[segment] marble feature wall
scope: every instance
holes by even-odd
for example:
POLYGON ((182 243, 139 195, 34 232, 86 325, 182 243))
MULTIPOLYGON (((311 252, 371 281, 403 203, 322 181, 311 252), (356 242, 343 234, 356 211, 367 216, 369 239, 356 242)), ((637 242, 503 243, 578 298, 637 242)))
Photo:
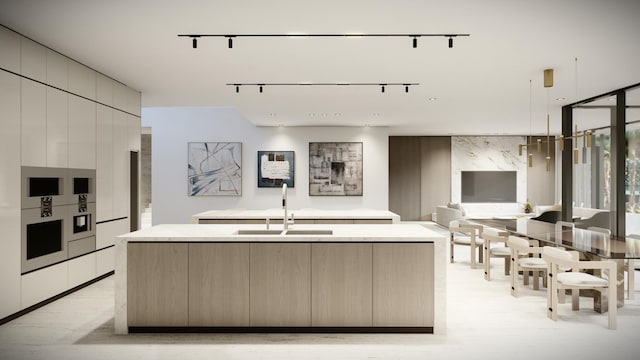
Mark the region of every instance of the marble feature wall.
MULTIPOLYGON (((451 201, 458 204, 461 200, 461 171, 517 171, 517 203, 525 203, 527 194, 527 171, 526 156, 518 156, 518 145, 525 143, 525 137, 521 136, 451 136, 451 165, 452 169, 451 188, 451 201)), ((470 210, 474 213, 485 210, 492 213, 507 213, 520 212, 518 204, 488 203, 464 204, 465 210, 470 210)))

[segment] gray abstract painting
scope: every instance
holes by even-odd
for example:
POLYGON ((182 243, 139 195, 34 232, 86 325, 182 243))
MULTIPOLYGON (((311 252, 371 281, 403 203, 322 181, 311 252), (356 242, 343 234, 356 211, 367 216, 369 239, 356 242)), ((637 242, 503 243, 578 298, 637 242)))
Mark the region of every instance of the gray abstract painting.
POLYGON ((309 143, 309 196, 362 196, 363 192, 363 143, 359 142, 330 142, 322 143, 319 142, 315 143, 309 143))
POLYGON ((188 145, 188 192, 190 196, 212 195, 229 196, 236 196, 242 194, 242 180, 241 176, 242 152, 242 143, 238 142, 190 142, 188 145))

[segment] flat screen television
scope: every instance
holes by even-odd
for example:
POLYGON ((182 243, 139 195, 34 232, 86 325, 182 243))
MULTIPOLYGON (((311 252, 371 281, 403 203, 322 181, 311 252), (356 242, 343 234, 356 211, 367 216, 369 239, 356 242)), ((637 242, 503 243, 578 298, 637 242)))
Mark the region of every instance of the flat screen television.
POLYGON ((517 171, 461 171, 461 203, 515 203, 517 198, 517 171))

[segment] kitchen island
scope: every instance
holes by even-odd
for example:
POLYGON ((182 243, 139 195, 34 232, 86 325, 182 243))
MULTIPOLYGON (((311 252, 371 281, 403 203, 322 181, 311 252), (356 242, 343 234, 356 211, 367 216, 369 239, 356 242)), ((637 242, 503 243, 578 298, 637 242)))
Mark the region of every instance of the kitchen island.
POLYGON ((446 250, 444 237, 418 224, 370 225, 343 224, 319 225, 296 225, 283 232, 283 227, 248 225, 164 224, 119 236, 116 240, 115 289, 115 333, 166 331, 211 332, 401 332, 444 333, 446 326, 446 250))

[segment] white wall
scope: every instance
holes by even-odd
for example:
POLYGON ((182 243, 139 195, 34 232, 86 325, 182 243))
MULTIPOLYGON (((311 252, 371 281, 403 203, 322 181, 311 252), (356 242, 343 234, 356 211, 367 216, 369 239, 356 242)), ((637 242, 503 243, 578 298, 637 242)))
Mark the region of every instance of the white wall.
POLYGON ((382 210, 388 210, 388 132, 387 128, 364 127, 256 127, 233 108, 142 108, 142 125, 152 127, 152 188, 153 224, 170 223, 189 223, 193 214, 207 210, 235 208, 260 209, 277 208, 281 205, 281 189, 257 187, 257 150, 285 151, 295 150, 295 187, 288 190, 289 208, 346 209, 368 208, 382 210), (242 142, 242 196, 187 196, 187 143, 192 142, 225 142, 242 142), (363 196, 308 196, 308 156, 309 142, 363 142, 363 196))

